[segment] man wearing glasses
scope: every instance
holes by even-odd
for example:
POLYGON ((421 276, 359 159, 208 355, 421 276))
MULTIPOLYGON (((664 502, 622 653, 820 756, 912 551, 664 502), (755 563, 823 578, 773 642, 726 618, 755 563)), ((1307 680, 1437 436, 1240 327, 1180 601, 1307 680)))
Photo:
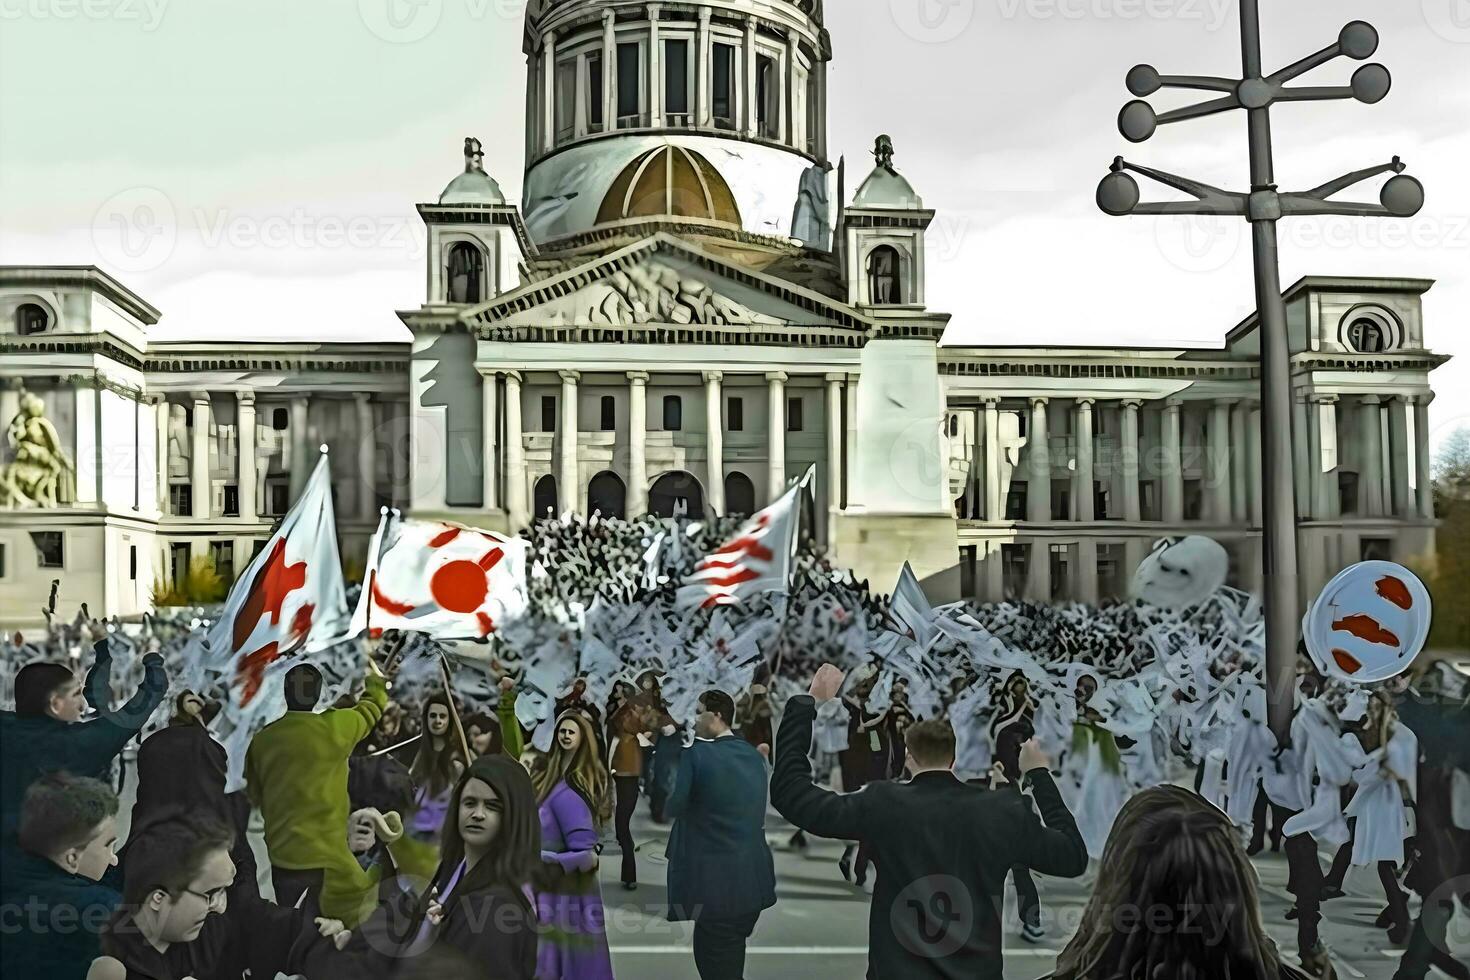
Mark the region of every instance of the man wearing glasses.
POLYGON ((124 904, 106 928, 101 941, 102 955, 92 963, 87 980, 183 980, 187 978, 239 976, 248 968, 251 976, 302 975, 311 980, 333 980, 360 972, 353 959, 340 952, 351 936, 340 921, 309 917, 307 913, 268 903, 238 884, 231 853, 234 831, 211 817, 175 812, 160 817, 135 834, 124 870, 124 904))

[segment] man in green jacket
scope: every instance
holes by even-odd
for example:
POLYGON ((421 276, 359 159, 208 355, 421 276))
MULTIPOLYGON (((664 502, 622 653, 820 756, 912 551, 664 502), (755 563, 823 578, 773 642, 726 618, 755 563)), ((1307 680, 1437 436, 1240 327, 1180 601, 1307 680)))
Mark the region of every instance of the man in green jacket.
POLYGON ((387 701, 385 677, 369 659, 364 695, 353 707, 314 712, 322 691, 322 677, 315 665, 300 664, 285 673, 287 713, 255 735, 248 750, 245 771, 248 797, 262 812, 277 904, 283 907, 297 906, 354 927, 376 904, 377 873, 364 870, 350 850, 347 836, 350 805, 348 790, 349 759, 357 743, 375 728, 387 701))

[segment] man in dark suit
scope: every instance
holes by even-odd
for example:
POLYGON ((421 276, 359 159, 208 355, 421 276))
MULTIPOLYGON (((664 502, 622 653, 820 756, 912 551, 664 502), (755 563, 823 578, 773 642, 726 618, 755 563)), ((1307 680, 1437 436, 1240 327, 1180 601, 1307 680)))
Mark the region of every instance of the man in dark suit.
POLYGON ((731 733, 736 705, 727 693, 712 690, 701 695, 694 743, 682 753, 666 813, 675 820, 666 854, 670 922, 694 919, 693 953, 701 980, 742 980, 746 945, 761 911, 776 904, 774 862, 763 833, 767 796, 767 771, 764 757, 753 745, 731 733))
POLYGON ((1030 789, 1044 821, 1044 827, 1018 793, 990 791, 964 784, 952 774, 955 740, 947 721, 931 720, 913 724, 906 733, 908 782, 877 781, 852 794, 839 794, 814 785, 808 757, 817 702, 835 697, 842 683, 843 672, 828 663, 818 670, 808 694, 789 699, 778 733, 771 796, 776 809, 798 827, 825 838, 867 841, 879 870, 870 911, 868 979, 927 978, 998 980, 1002 975, 1001 915, 1006 874, 1016 865, 1058 877, 1078 877, 1087 869, 1087 848, 1050 775, 1048 760, 1033 739, 1022 747, 1019 760, 1024 787, 1030 789))

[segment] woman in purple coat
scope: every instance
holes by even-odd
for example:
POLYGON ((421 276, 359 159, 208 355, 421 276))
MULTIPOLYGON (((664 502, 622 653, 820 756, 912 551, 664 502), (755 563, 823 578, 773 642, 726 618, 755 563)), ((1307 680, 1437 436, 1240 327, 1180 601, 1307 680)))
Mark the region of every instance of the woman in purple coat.
POLYGON ((599 831, 610 815, 607 771, 600 759, 592 723, 579 711, 568 710, 558 717, 553 745, 543 768, 533 777, 540 806, 542 871, 537 884, 538 913, 542 930, 537 969, 537 980, 610 980, 613 974, 598 875, 599 831))

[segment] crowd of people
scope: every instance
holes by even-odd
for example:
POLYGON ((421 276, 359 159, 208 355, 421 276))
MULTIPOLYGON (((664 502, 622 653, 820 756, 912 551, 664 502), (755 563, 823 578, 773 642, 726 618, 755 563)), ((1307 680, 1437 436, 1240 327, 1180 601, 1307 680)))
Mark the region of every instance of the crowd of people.
POLYGON ((1470 877, 1470 715, 1464 677, 1438 664, 1410 680, 1351 687, 1318 674, 1303 656, 1289 741, 1281 746, 1266 724, 1261 612, 1254 598, 1227 589, 1181 613, 1137 604, 960 603, 933 609, 910 589, 885 597, 805 548, 795 560, 788 592, 692 615, 678 611, 672 593, 697 560, 735 530, 724 522, 560 518, 530 531, 529 613, 484 644, 443 645, 412 634, 357 641, 273 669, 248 713, 202 648, 209 610, 189 610, 135 624, 54 618, 44 636, 0 638, 4 771, 0 802, 0 879, 4 908, 48 918, 5 938, 6 976, 196 978, 250 975, 598 978, 613 976, 598 869, 606 837, 617 842, 621 887, 639 887, 630 818, 645 798, 654 821, 670 824, 667 917, 693 921, 693 961, 703 980, 743 977, 746 940, 777 899, 774 865, 763 831, 768 801, 797 829, 793 848, 812 834, 848 844, 834 872, 872 892, 869 976, 1000 977, 1004 880, 1013 880, 1024 940, 1046 937, 1034 874, 1073 878, 1108 867, 1057 963, 1058 980, 1100 980, 1120 976, 1295 978, 1264 932, 1250 856, 1268 846, 1287 852, 1302 965, 1316 977, 1331 969, 1319 932, 1322 903, 1340 895, 1349 866, 1374 867, 1385 891, 1384 937, 1406 948, 1397 977, 1418 980, 1431 966, 1469 977, 1444 940, 1470 877), (1226 909, 1219 931, 1126 929, 1119 908, 1226 909), (129 780, 136 798, 115 858, 119 797, 129 780), (255 812, 269 864, 260 875, 250 842, 255 812), (57 943, 56 909, 80 925, 57 943), (962 931, 950 913, 971 909, 962 931))

